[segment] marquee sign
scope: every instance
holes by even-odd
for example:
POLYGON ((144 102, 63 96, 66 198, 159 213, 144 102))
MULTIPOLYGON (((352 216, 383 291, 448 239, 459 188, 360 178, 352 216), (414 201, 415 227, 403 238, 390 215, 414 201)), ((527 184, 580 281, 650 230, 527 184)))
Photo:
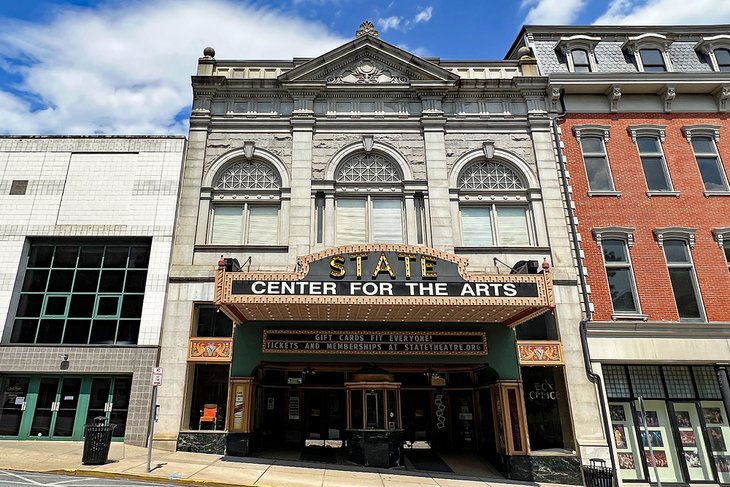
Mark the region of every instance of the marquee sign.
POLYGON ((551 274, 469 274, 467 259, 428 247, 399 244, 358 244, 331 248, 300 258, 295 272, 228 272, 220 267, 216 274, 215 300, 237 323, 251 320, 358 321, 496 322, 512 325, 525 321, 554 307, 551 274))
POLYGON ((487 341, 485 332, 426 332, 416 331, 400 332, 383 330, 375 331, 302 330, 274 330, 268 329, 263 332, 262 352, 269 353, 367 354, 394 355, 461 355, 482 356, 487 354, 487 341))

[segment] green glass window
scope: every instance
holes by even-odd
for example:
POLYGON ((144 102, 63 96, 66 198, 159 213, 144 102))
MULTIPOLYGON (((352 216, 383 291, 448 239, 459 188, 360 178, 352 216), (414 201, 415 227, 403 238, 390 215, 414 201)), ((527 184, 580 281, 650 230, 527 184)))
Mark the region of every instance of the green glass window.
POLYGON ((142 241, 128 243, 80 243, 76 244, 36 243, 31 245, 11 339, 13 343, 75 344, 137 344, 150 251, 149 242, 142 241))

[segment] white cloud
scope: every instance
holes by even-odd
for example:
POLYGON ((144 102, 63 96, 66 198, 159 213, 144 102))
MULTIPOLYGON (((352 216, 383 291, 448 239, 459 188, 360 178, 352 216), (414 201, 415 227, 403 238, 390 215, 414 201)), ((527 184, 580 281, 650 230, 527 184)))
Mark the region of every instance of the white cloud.
POLYGON ((433 10, 431 6, 429 6, 416 14, 414 21, 416 23, 424 22, 428 22, 431 19, 432 15, 432 10, 433 10))
POLYGON ((586 0, 522 0, 521 7, 530 9, 527 14, 524 20, 524 24, 533 25, 555 25, 568 24, 574 21, 586 4, 586 0))
POLYGON ((383 32, 386 32, 391 29, 398 29, 401 23, 402 18, 397 16, 392 16, 384 18, 379 18, 377 21, 378 26, 382 29, 383 32))
POLYGON ((730 22, 730 0, 645 0, 641 1, 631 0, 612 0, 606 11, 595 20, 594 24, 645 25, 690 24, 716 24, 730 22))
POLYGON ((37 23, 0 20, 0 69, 11 71, 19 81, 12 86, 0 86, 0 133, 82 134, 101 133, 128 134, 164 133, 187 133, 187 120, 176 120, 176 116, 187 109, 191 102, 190 76, 195 73, 197 59, 205 46, 214 46, 219 59, 285 59, 319 55, 347 41, 330 33, 322 26, 288 16, 277 11, 237 4, 232 0, 208 0, 204 5, 194 0, 164 0, 156 2, 128 2, 93 8, 68 8, 59 10, 47 20, 37 23))

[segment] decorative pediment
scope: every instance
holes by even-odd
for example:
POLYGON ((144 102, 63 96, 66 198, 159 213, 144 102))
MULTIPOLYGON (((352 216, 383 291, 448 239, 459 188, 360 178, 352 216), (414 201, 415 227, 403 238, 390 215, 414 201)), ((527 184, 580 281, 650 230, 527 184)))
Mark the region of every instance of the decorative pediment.
POLYGON ((366 57, 342 70, 339 74, 336 74, 326 77, 326 84, 406 84, 410 82, 410 77, 382 63, 366 57))
POLYGON ((323 55, 308 61, 282 74, 278 79, 284 84, 294 85, 301 84, 354 85, 359 86, 376 85, 416 85, 429 87, 454 85, 459 79, 457 75, 435 64, 401 49, 367 33, 366 32, 353 40, 323 55))

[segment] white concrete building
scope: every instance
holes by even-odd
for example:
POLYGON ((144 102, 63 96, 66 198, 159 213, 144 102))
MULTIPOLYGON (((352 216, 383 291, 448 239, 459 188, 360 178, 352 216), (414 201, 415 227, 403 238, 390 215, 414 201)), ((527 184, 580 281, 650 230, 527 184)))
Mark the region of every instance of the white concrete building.
POLYGON ((136 445, 144 445, 151 398, 150 368, 156 366, 185 138, 181 137, 37 137, 0 137, 0 355, 0 438, 81 439, 84 424, 101 415, 117 425, 114 436, 136 445))

